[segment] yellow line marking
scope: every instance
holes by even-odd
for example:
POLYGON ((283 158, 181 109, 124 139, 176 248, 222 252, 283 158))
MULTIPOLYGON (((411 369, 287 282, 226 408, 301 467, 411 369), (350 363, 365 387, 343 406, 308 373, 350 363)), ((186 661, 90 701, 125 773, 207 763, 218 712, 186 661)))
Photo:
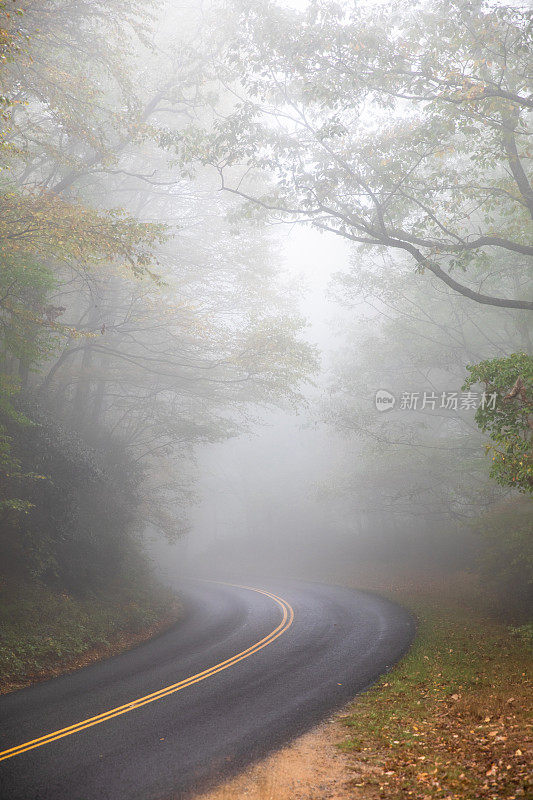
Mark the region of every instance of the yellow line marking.
POLYGON ((82 721, 0 752, 0 761, 2 761, 70 735, 74 734, 143 706, 161 699, 214 675, 249 657, 268 645, 283 634, 292 624, 294 617, 294 612, 290 604, 281 598, 269 592, 251 587, 228 584, 236 587, 250 590, 264 595, 275 601, 283 611, 282 621, 271 633, 245 650, 218 664, 197 674, 145 696, 82 721))

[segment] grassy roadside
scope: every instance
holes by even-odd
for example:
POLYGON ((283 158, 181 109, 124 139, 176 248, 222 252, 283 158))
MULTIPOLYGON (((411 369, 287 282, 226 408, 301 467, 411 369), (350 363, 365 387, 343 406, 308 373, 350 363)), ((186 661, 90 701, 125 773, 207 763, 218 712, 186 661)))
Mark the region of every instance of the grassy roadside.
POLYGON ((180 616, 180 607, 176 597, 144 580, 118 583, 103 593, 82 599, 56 592, 38 583, 6 582, 0 584, 0 694, 79 668, 99 659, 111 656, 147 639, 174 622, 180 616))
POLYGON ((370 800, 374 798, 426 800, 509 800, 531 796, 531 720, 532 658, 527 643, 507 626, 496 622, 486 614, 451 601, 440 591, 415 592, 403 589, 392 597, 412 610, 419 619, 418 636, 412 649, 400 664, 370 691, 357 700, 344 720, 349 734, 341 747, 357 759, 354 775, 349 783, 355 799, 370 800))

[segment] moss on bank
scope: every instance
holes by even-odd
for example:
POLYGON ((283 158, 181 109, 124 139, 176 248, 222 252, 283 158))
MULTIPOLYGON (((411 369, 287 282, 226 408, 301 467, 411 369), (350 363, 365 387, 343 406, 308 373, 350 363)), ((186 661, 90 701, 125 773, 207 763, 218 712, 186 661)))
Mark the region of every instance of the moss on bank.
POLYGON ((107 657, 135 645, 173 623, 180 616, 180 606, 175 596, 145 579, 114 584, 104 593, 78 598, 54 591, 40 583, 5 581, 0 586, 0 694, 85 665, 97 659, 107 657))

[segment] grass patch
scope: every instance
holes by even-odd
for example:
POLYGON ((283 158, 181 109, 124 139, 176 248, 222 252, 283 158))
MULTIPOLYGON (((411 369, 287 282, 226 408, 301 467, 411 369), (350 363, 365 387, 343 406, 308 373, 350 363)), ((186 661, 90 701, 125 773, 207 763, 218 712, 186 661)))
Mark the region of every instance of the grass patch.
POLYGON ((147 638, 176 619, 180 612, 175 597, 143 580, 111 587, 107 592, 81 599, 57 592, 38 583, 6 581, 0 587, 0 693, 82 666, 94 660, 114 654, 147 638))
POLYGON ((411 650, 401 663, 372 689, 358 700, 345 721, 350 733, 342 748, 356 754, 362 769, 351 783, 355 798, 374 798, 432 800, 472 800, 479 798, 494 800, 531 797, 530 768, 531 722, 531 653, 523 630, 513 630, 479 613, 437 598, 404 597, 397 598, 417 615, 419 622, 418 636, 411 650))

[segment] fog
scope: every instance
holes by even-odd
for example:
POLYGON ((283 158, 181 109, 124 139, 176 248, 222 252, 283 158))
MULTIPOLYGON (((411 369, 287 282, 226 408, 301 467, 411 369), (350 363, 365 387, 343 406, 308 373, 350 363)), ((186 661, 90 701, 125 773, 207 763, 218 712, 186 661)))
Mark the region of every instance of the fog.
POLYGON ((527 10, 518 4, 452 3, 203 2, 29 0, 8 19, 1 87, 4 107, 2 202, 2 431, 6 462, 2 493, 7 572, 73 592, 88 592, 147 561, 165 581, 199 575, 241 579, 284 575, 328 581, 360 580, 382 586, 404 576, 445 577, 461 571, 492 583, 503 608, 518 584, 517 614, 530 590, 526 555, 531 527, 531 218, 533 203, 528 171, 531 101, 528 87, 527 10))
POLYGON ((320 353, 320 368, 306 388, 302 408, 263 412, 245 434, 207 449, 200 454, 197 504, 191 514, 191 533, 162 553, 156 544, 154 555, 156 562, 170 577, 176 569, 181 575, 215 573, 236 577, 248 574, 318 576, 328 550, 332 551, 342 538, 353 539, 353 531, 334 502, 325 502, 325 487, 333 479, 344 445, 343 437, 331 430, 321 418, 319 404, 330 374, 332 356, 339 344, 340 336, 334 325, 341 313, 329 296, 329 285, 333 274, 347 266, 350 249, 342 242, 332 242, 318 233, 295 226, 276 236, 280 263, 290 282, 296 282, 302 287, 297 307, 306 319, 305 340, 320 353))

